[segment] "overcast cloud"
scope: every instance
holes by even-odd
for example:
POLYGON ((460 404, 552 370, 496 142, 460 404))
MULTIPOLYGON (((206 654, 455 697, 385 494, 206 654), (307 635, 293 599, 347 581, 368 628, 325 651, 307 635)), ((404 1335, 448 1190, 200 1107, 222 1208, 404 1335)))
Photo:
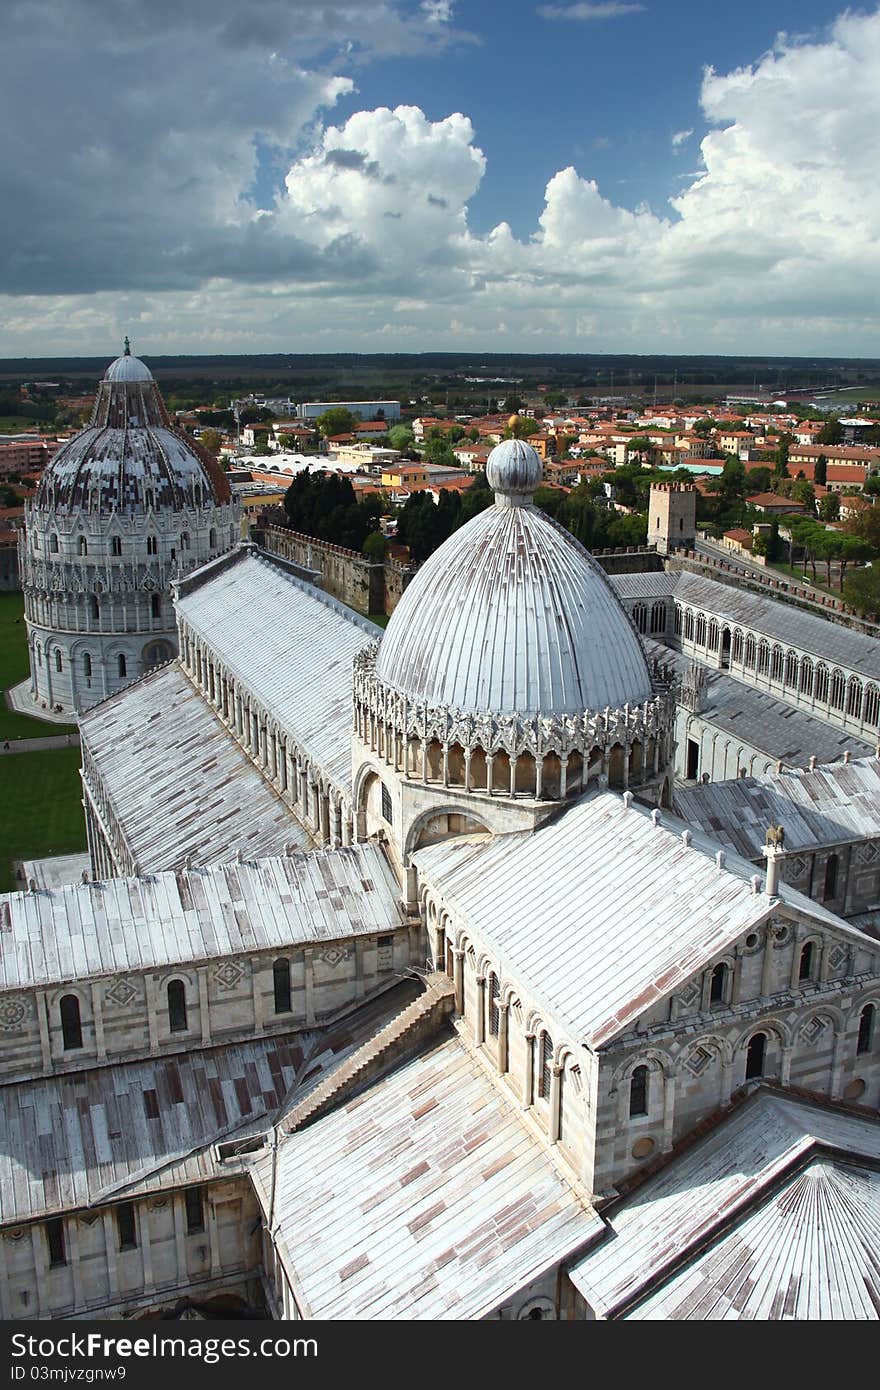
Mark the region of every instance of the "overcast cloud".
POLYGON ((576 350, 758 351, 877 354, 880 270, 880 15, 843 15, 822 42, 781 41, 751 67, 703 74, 700 169, 662 212, 618 207, 584 170, 561 169, 547 183, 544 208, 531 238, 517 239, 504 221, 484 237, 470 233, 466 212, 487 165, 466 112, 431 121, 418 107, 378 108, 335 123, 332 110, 373 55, 423 52, 455 41, 456 10, 441 2, 401 8, 390 0, 328 6, 303 0, 187 0, 64 0, 16 0, 5 8, 0 66, 0 174, 5 196, 0 245, 2 353, 93 352, 129 331, 141 351, 409 350, 464 347, 576 350), (273 207, 260 210, 252 199, 260 148, 289 168, 273 207), (33 77, 33 53, 40 56, 40 84, 33 77))

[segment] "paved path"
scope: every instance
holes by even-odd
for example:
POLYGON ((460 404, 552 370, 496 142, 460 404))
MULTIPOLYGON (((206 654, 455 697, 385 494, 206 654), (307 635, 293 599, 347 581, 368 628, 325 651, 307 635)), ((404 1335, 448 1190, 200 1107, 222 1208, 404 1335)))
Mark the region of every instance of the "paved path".
POLYGON ((0 756, 8 754, 23 753, 68 747, 79 746, 79 737, 75 734, 8 740, 0 741, 0 756))

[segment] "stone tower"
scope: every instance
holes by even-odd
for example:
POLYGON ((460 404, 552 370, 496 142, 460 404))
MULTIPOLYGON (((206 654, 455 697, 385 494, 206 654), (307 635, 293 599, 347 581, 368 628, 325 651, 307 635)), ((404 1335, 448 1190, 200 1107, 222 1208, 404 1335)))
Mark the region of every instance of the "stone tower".
POLYGON ((696 489, 693 485, 674 482, 651 484, 647 538, 648 544, 654 544, 660 554, 667 554, 678 548, 693 548, 696 536, 696 489))
POLYGON ((225 475, 213 457, 172 425, 155 380, 145 364, 130 354, 127 339, 125 353, 111 364, 99 386, 90 423, 57 452, 40 481, 33 503, 27 508, 20 546, 20 567, 29 645, 32 699, 42 708, 71 713, 90 707, 177 653, 176 624, 170 593, 171 579, 227 551, 239 537, 239 513, 225 475))

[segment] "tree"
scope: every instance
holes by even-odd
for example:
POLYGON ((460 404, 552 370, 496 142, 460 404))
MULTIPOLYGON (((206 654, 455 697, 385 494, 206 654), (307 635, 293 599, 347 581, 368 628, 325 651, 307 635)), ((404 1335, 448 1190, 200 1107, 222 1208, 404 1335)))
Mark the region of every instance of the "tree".
POLYGON ((880 569, 869 565, 852 573, 844 585, 843 594, 845 601, 861 615, 876 618, 880 612, 880 569))
POLYGON ((692 427, 692 432, 702 437, 708 436, 716 427, 716 422, 709 417, 705 417, 696 421, 692 427))
POLYGON ((243 426, 248 424, 259 423, 274 419, 273 412, 267 408, 251 405, 242 409, 239 416, 239 424, 243 426))
POLYGON ((820 444, 837 445, 843 440, 843 430, 841 425, 837 416, 831 416, 819 432, 815 441, 820 444))
POLYGON ((821 519, 827 522, 837 520, 840 512, 840 500, 836 493, 830 492, 821 498, 818 505, 819 515, 821 519))
POLYGON ((398 424, 390 428, 388 432, 389 446, 400 452, 406 452, 412 448, 414 441, 413 431, 408 425, 398 424))
POLYGON ((353 432, 357 423, 357 417, 350 411, 344 407, 329 407, 315 421, 315 425, 320 434, 325 438, 353 432))
POLYGON ((511 413, 515 413, 522 409, 524 402, 518 395, 512 394, 505 399, 504 408, 511 413))
POLYGON ((206 428, 201 431, 199 438, 199 443, 210 453, 216 457, 219 455, 222 440, 222 436, 218 430, 210 428, 206 428))
POLYGON ((789 454, 790 446, 793 438, 792 434, 784 433, 781 437, 774 456, 774 474, 778 477, 788 477, 789 454))
POLYGON ((827 480, 827 461, 825 455, 819 455, 814 466, 814 483, 819 486, 826 486, 827 480))
POLYGON ((535 419, 517 415, 513 425, 508 424, 503 433, 505 439, 513 438, 524 439, 540 431, 540 425, 535 419))
POLYGON ((557 391, 551 391, 546 393, 544 399, 546 406, 552 408, 563 407, 567 405, 568 398, 565 393, 557 391))
POLYGON ((746 481, 749 494, 755 494, 771 490, 773 475, 770 468, 765 466, 748 469, 746 481))
POLYGON ((859 563, 868 560, 872 554, 871 548, 868 543, 859 537, 844 534, 840 537, 841 545, 839 553, 839 580, 841 592, 844 590, 847 567, 852 563, 859 563))
POLYGON ((365 557, 373 563, 381 563, 385 559, 387 552, 387 541, 382 532, 377 530, 370 533, 363 542, 362 551, 365 557))

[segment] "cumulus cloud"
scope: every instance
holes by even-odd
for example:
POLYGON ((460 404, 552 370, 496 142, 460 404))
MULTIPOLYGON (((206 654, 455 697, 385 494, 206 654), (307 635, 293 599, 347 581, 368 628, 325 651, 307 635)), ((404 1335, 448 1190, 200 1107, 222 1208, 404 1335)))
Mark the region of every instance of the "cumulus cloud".
MULTIPOLYGON (((821 40, 783 39, 753 64, 728 72, 706 70, 700 92, 705 125, 698 167, 664 209, 622 208, 583 170, 562 168, 548 180, 542 210, 530 237, 517 237, 506 220, 479 236, 468 225, 468 208, 487 166, 470 119, 460 112, 433 121, 415 105, 360 111, 337 124, 315 124, 351 84, 346 72, 267 55, 263 40, 238 45, 232 9, 211 34, 214 58, 227 44, 237 70, 215 106, 197 83, 186 112, 208 101, 208 119, 171 122, 155 113, 156 98, 181 109, 172 87, 182 74, 175 59, 166 81, 157 51, 149 79, 134 72, 144 53, 121 25, 113 29, 117 61, 134 80, 130 96, 119 78, 95 78, 100 117, 79 113, 72 92, 82 74, 75 62, 68 87, 73 135, 43 161, 16 158, 6 177, 7 206, 15 209, 14 187, 33 212, 47 179, 47 203, 64 213, 49 229, 23 222, 4 243, 5 282, 30 295, 0 303, 10 352, 33 343, 33 320, 41 320, 41 351, 91 351, 107 329, 130 328, 143 351, 376 349, 481 346, 566 349, 876 353, 880 259, 880 15, 843 14, 821 40), (299 145, 273 203, 257 214, 248 196, 256 158, 253 131, 283 150, 299 145), (113 127, 113 103, 123 103, 125 139, 113 127), (64 247, 67 236, 94 241, 97 250, 64 247)), ((425 14, 416 33, 386 5, 377 5, 399 45, 427 41, 425 14)))
POLYGON ((644 11, 645 6, 639 3, 624 3, 617 0, 599 0, 595 3, 590 3, 586 0, 568 5, 546 4, 538 7, 538 14, 543 18, 550 20, 562 20, 586 22, 619 17, 644 11))
POLYGON ((408 14, 398 0, 342 0, 331 7, 315 0, 185 0, 60 0, 7 0, 0 57, 0 125, 16 136, 0 143, 0 179, 5 195, 0 239, 0 290, 15 293, 195 287, 238 266, 245 279, 261 273, 312 274, 314 258, 288 234, 280 247, 250 196, 263 159, 288 163, 315 121, 355 88, 351 72, 370 57, 419 53, 448 40, 423 13, 408 14))

